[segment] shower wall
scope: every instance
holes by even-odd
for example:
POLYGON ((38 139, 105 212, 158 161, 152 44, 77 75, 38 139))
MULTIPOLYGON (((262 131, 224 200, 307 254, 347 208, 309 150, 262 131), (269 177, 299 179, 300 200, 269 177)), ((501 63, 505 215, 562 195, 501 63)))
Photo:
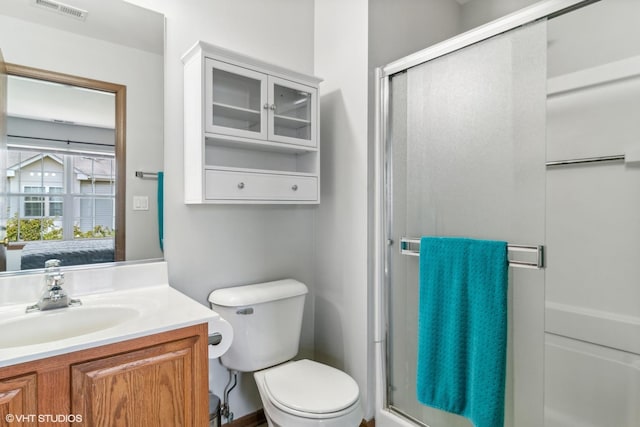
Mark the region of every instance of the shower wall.
MULTIPOLYGON (((547 248, 545 362, 545 427, 635 427, 640 425, 640 290, 639 282, 640 226, 640 163, 602 162, 547 168, 546 234, 547 248)), ((626 154, 627 159, 640 151, 640 33, 637 24, 640 13, 640 3, 632 0, 604 0, 599 3, 549 21, 549 75, 547 111, 547 161, 626 154)))

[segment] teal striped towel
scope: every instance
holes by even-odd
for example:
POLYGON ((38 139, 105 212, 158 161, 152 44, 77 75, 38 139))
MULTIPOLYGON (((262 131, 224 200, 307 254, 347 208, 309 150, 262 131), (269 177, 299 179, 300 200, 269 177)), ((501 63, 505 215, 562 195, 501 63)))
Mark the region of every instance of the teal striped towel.
POLYGON ((506 242, 454 238, 422 237, 420 247, 418 338, 417 384, 417 398, 423 404, 467 417, 475 427, 503 427, 504 421, 505 372, 506 368, 508 260, 506 242))

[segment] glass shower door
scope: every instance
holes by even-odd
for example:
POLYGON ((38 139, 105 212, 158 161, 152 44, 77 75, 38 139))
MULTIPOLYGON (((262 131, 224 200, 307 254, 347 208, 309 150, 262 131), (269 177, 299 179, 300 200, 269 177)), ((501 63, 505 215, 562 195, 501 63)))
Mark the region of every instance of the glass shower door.
MULTIPOLYGON (((388 336, 387 351, 387 406, 393 411, 429 427, 466 427, 471 425, 466 419, 422 405, 416 400, 416 370, 418 299, 418 258, 401 255, 398 247, 402 238, 418 238, 425 235, 466 237, 506 241, 512 244, 544 245, 545 160, 546 22, 538 22, 417 66, 392 77, 390 85, 390 129, 387 186, 387 239, 392 242, 387 255, 388 336)), ((505 425, 514 425, 515 418, 519 427, 538 427, 542 425, 542 385, 544 321, 544 274, 541 270, 510 270, 509 337, 505 425)))

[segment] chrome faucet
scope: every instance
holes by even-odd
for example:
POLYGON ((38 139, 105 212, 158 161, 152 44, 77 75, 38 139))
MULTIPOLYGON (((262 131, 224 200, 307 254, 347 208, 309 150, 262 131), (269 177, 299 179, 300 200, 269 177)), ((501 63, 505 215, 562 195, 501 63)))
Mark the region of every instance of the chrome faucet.
POLYGON ((64 273, 60 271, 60 260, 56 259, 50 259, 45 262, 45 286, 41 296, 37 303, 27 307, 26 312, 38 310, 42 311, 47 310, 62 308, 75 305, 82 305, 80 300, 70 298, 66 292, 62 287, 64 283, 64 273))

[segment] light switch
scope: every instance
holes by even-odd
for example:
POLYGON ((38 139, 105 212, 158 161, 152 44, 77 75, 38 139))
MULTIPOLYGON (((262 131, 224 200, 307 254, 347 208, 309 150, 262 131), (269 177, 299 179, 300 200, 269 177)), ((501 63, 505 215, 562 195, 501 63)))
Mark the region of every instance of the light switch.
POLYGON ((133 196, 133 210, 149 210, 149 200, 148 196, 133 196))

